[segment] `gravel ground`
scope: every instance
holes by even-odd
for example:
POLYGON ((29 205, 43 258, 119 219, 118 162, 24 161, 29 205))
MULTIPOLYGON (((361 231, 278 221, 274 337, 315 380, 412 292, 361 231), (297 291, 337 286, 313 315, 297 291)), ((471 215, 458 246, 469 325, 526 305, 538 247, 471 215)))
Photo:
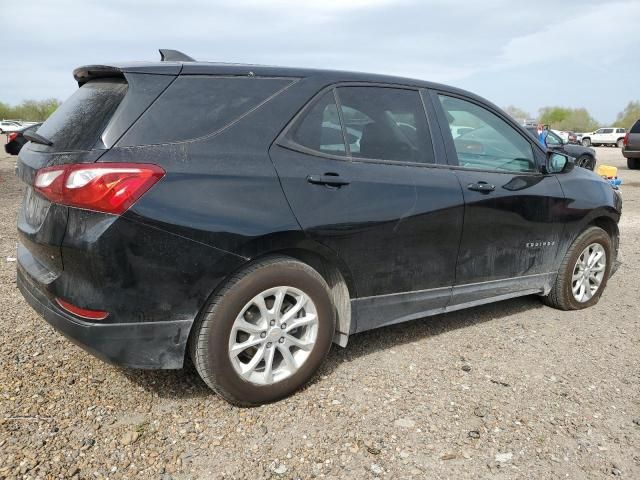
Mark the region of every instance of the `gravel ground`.
POLYGON ((347 349, 334 348, 319 376, 303 391, 279 403, 252 409, 235 409, 210 392, 192 371, 143 372, 120 369, 101 363, 56 333, 30 309, 16 288, 16 243, 15 218, 22 191, 13 174, 14 158, 0 157, 0 291, 3 307, 0 313, 0 478, 375 478, 604 478, 615 476, 640 479, 640 310, 638 290, 640 255, 640 171, 628 171, 618 149, 599 148, 599 162, 619 165, 625 204, 621 225, 624 262, 597 306, 581 312, 560 312, 544 306, 532 296, 385 328, 352 337, 347 349))

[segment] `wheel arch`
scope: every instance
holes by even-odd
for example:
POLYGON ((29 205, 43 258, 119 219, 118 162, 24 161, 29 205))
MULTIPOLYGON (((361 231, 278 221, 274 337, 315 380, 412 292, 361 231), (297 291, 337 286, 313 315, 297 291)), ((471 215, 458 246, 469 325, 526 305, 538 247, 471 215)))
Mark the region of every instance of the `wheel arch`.
POLYGON ((601 228, 607 232, 612 238, 619 236, 619 229, 617 223, 611 218, 607 216, 602 215, 592 219, 589 225, 597 226, 601 228))
POLYGON ((618 248, 619 244, 619 229, 618 225, 612 218, 608 216, 603 215, 595 218, 591 220, 591 222, 586 226, 596 226, 605 230, 612 240, 615 252, 617 253, 618 248))
POLYGON ((355 324, 352 324, 351 299, 355 297, 355 288, 350 274, 346 266, 337 259, 333 259, 316 251, 298 247, 289 248, 280 248, 267 251, 247 260, 231 271, 214 287, 201 308, 190 328, 187 345, 184 356, 185 361, 189 355, 189 351, 195 324, 205 311, 210 301, 225 285, 234 275, 252 263, 274 255, 280 255, 289 257, 305 263, 315 269, 328 284, 331 300, 336 310, 336 325, 332 341, 342 347, 346 347, 349 334, 355 330, 355 324))
MULTIPOLYGON (((560 262, 571 246, 582 233, 591 226, 596 226, 606 231, 617 248, 619 236, 618 223, 620 216, 619 209, 612 205, 598 207, 590 210, 588 204, 583 208, 588 211, 583 217, 572 222, 565 221, 565 228, 564 233, 561 238, 557 252, 557 261, 560 262)), ((582 204, 582 200, 571 195, 569 198, 575 199, 576 203, 582 204)), ((607 189, 611 190, 609 186, 605 185, 607 189)))
POLYGON ((351 298, 355 298, 355 287, 347 267, 336 259, 330 259, 316 251, 299 248, 286 248, 264 254, 262 257, 275 254, 288 256, 307 264, 316 270, 325 280, 329 287, 331 299, 336 311, 336 329, 333 342, 343 347, 347 346, 348 336, 356 328, 352 323, 351 298))

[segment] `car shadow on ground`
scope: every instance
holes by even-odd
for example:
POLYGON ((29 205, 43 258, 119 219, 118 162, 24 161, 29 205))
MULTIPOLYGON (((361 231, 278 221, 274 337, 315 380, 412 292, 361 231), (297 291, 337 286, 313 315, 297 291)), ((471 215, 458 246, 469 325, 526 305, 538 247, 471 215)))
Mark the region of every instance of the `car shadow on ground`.
POLYGON ((433 337, 452 331, 470 327, 487 322, 498 322, 509 316, 524 312, 532 312, 537 309, 544 308, 538 296, 527 296, 502 301, 472 308, 465 309, 380 328, 351 336, 347 348, 333 347, 325 363, 320 370, 320 376, 330 374, 343 363, 384 350, 433 337))
MULTIPOLYGON (((544 308, 537 296, 527 296, 503 301, 486 305, 420 319, 385 327, 351 336, 347 348, 341 348, 334 345, 319 372, 309 385, 322 381, 320 377, 329 375, 343 363, 380 351, 443 334, 447 332, 480 324, 491 321, 498 322, 505 317, 519 313, 544 308)), ((213 393, 200 378, 189 359, 183 370, 147 370, 119 369, 128 379, 145 390, 159 397, 176 400, 212 396, 213 393)))

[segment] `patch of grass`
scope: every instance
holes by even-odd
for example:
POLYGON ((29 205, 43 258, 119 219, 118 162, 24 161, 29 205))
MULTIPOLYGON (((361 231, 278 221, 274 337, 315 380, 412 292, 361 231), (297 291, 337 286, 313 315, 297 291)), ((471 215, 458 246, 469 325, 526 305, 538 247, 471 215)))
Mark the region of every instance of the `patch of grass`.
POLYGON ((148 428, 149 427, 149 423, 150 422, 146 421, 139 424, 135 427, 135 431, 141 435, 143 435, 148 428))

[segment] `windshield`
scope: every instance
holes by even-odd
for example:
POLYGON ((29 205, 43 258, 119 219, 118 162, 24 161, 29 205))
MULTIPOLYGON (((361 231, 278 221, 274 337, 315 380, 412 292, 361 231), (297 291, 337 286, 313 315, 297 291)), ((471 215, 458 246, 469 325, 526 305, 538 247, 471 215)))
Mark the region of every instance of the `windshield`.
POLYGON ((547 134, 546 141, 547 145, 562 145, 563 143, 562 139, 558 135, 551 131, 548 131, 548 136, 547 134))

